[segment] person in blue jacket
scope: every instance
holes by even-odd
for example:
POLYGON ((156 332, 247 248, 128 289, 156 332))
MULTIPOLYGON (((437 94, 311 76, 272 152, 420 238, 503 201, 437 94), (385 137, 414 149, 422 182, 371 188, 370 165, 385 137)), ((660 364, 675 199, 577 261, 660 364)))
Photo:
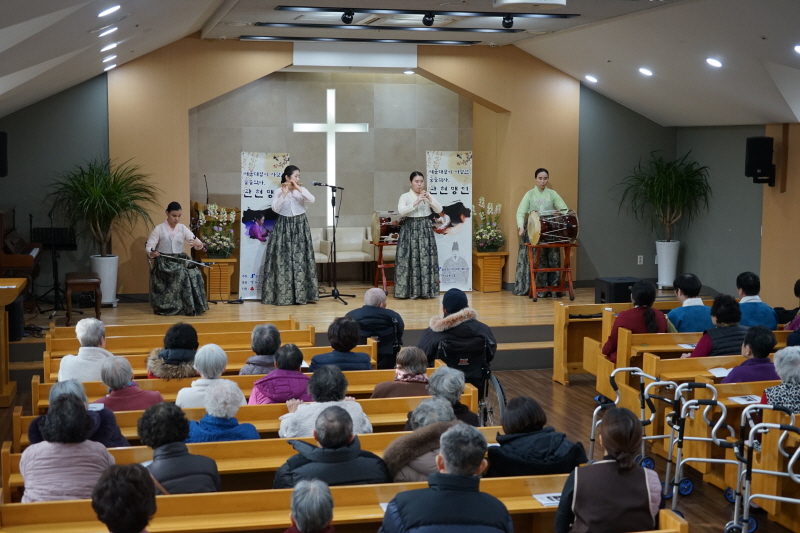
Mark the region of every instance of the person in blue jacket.
POLYGON ((373 370, 369 354, 350 351, 357 346, 360 332, 359 324, 355 319, 347 317, 338 317, 328 327, 328 339, 334 351, 313 356, 310 366, 310 371, 313 372, 322 366, 335 365, 343 371, 362 370, 373 370))
POLYGON ((744 272, 737 276, 736 283, 742 317, 739 324, 750 327, 761 324, 771 330, 776 330, 778 322, 777 315, 773 308, 762 302, 759 296, 760 288, 760 279, 758 275, 750 271, 744 272))
POLYGON ((685 332, 703 332, 714 327, 711 318, 711 307, 703 304, 702 300, 699 296, 703 284, 695 274, 686 273, 677 277, 673 283, 673 287, 681 306, 672 310, 666 315, 671 327, 668 331, 685 332))

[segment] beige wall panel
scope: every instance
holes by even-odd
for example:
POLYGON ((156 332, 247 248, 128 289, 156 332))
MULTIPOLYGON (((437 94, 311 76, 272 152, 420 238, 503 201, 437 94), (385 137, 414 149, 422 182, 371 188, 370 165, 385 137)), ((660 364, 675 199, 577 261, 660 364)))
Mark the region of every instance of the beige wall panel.
MULTIPOLYGON (((156 223, 163 222, 163 208, 169 201, 178 200, 184 207, 184 223, 189 221, 189 109, 292 64, 292 43, 250 43, 235 41, 205 41, 195 35, 178 41, 110 71, 108 79, 109 131, 109 149, 111 158, 123 161, 131 158, 153 177, 153 182, 162 190, 161 204, 150 213, 156 223)), ((141 224, 131 232, 114 234, 114 252, 120 256, 119 293, 142 293, 148 291, 148 275, 143 248, 149 231, 141 224)))
MULTIPOLYGON (((506 249, 515 253, 519 244, 514 217, 518 205, 524 193, 533 187, 533 171, 538 167, 547 167, 551 174, 551 184, 571 208, 577 210, 579 81, 512 46, 496 48, 484 47, 431 47, 418 48, 418 73, 480 104, 474 108, 475 197, 482 195, 505 206, 501 223, 507 242, 506 249), (484 155, 493 157, 494 170, 487 168, 488 161, 482 161, 484 155), (493 122, 486 113, 495 112, 493 122), (494 122, 493 131, 484 131, 494 122)), ((504 282, 514 282, 515 262, 510 260, 504 272, 504 282)))
POLYGON ((764 187, 762 218, 761 262, 760 269, 762 299, 770 305, 791 308, 797 307, 797 300, 793 294, 794 283, 800 276, 800 249, 797 245, 800 235, 800 175, 800 124, 790 124, 788 130, 788 139, 784 138, 783 124, 775 124, 766 126, 766 136, 775 138, 774 153, 779 154, 783 144, 788 142, 788 157, 786 169, 786 193, 781 193, 778 187, 764 187))

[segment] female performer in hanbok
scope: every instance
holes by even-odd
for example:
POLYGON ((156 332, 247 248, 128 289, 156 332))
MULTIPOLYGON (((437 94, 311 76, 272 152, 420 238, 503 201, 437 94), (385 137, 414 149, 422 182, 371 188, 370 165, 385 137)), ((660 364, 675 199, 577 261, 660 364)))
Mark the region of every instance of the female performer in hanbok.
MULTIPOLYGON (((514 295, 528 295, 530 291, 530 273, 528 253, 525 244, 530 242, 525 226, 525 216, 534 211, 541 213, 560 211, 565 212, 569 209, 558 193, 547 187, 549 179, 549 172, 543 168, 538 168, 535 173, 536 187, 525 194, 517 210, 516 217, 520 239, 514 291, 514 295)), ((560 251, 556 248, 542 248, 539 265, 543 268, 556 268, 560 266, 560 251)), ((537 273, 536 280, 537 287, 555 286, 559 283, 559 272, 537 273)), ((551 296, 550 292, 538 292, 537 297, 551 296)))
POLYGON ((182 215, 182 208, 178 202, 171 202, 166 209, 167 220, 155 227, 146 243, 146 251, 149 257, 153 259, 150 272, 150 302, 155 313, 161 315, 199 315, 208 310, 208 306, 202 274, 197 266, 187 262, 190 258, 184 251, 185 243, 198 250, 203 249, 204 245, 185 225, 179 223, 182 215))
POLYGON ((401 228, 397 244, 394 295, 400 299, 432 298, 438 296, 440 290, 439 267, 437 248, 432 222, 429 218, 430 213, 442 214, 443 209, 439 202, 424 189, 425 178, 421 172, 414 171, 410 176, 411 190, 400 197, 398 207, 398 213, 406 218, 401 228))
POLYGON ((309 226, 305 214, 307 205, 312 204, 315 200, 314 196, 300 184, 300 171, 297 166, 289 165, 283 172, 280 190, 276 192, 272 207, 273 211, 279 215, 266 244, 264 269, 262 283, 262 304, 281 305, 304 304, 319 300, 319 293, 313 244, 309 226))

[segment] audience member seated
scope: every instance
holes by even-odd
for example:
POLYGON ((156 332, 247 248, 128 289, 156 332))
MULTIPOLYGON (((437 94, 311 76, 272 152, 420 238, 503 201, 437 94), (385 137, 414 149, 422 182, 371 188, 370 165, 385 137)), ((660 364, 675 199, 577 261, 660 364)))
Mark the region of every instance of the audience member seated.
POLYGON ((741 324, 748 327, 759 325, 763 325, 771 330, 777 329, 778 321, 776 312, 769 306, 761 301, 759 294, 760 292, 760 280, 759 276, 752 272, 745 272, 737 276, 736 283, 741 313, 741 324))
MULTIPOLYGON (((800 308, 796 308, 791 310, 784 310, 787 319, 784 322, 779 315, 779 323, 787 322, 784 328, 785 330, 794 331, 800 329, 800 308)), ((800 278, 795 282, 794 289, 794 293, 795 297, 800 299, 800 278)))
MULTIPOLYGON (((56 399, 65 395, 74 397, 82 403, 88 410, 88 414, 92 421, 92 428, 87 439, 101 444, 106 447, 122 447, 129 446, 128 441, 124 438, 118 425, 114 413, 109 409, 99 404, 88 404, 88 400, 83 383, 71 380, 55 383, 51 388, 49 395, 49 405, 52 406, 56 399)), ((46 417, 42 415, 33 420, 28 429, 28 436, 31 444, 42 442, 44 438, 41 429, 46 417)))
POLYGON ((106 359, 114 356, 106 350, 105 328, 103 323, 95 318, 86 318, 77 322, 75 330, 76 336, 81 345, 77 355, 68 355, 61 358, 58 375, 58 381, 74 380, 84 382, 101 381, 101 368, 106 359))
POLYGON ((189 423, 182 409, 171 403, 161 403, 147 409, 138 422, 138 435, 141 443, 153 449, 153 461, 146 465, 152 476, 167 493, 174 494, 217 492, 221 489, 221 482, 216 463, 213 459, 200 455, 190 454, 185 442, 189 435, 189 423))
POLYGON ((193 365, 195 355, 199 345, 198 336, 194 327, 189 324, 177 323, 170 327, 167 331, 164 338, 164 347, 154 349, 147 358, 148 377, 162 379, 177 379, 194 377, 198 375, 193 365))
POLYGON ((249 400, 249 405, 277 403, 283 403, 294 398, 306 402, 313 401, 311 395, 307 392, 308 376, 301 372, 301 368, 303 361, 303 355, 300 349, 294 344, 290 343, 280 347, 276 353, 276 369, 254 383, 249 400))
POLYGON ((641 449, 642 427, 640 420, 630 411, 624 408, 611 408, 606 412, 600 425, 599 445, 605 450, 604 460, 592 464, 576 468, 569 476, 564 486, 556 516, 555 533, 576 533, 581 532, 604 533, 618 533, 656 530, 659 508, 663 506, 661 495, 661 486, 657 472, 637 466, 635 458, 641 449))
POLYGON ((766 389, 762 397, 762 403, 773 405, 781 405, 787 407, 796 413, 800 413, 800 346, 793 346, 779 350, 774 357, 775 371, 783 383, 766 389))
MULTIPOLYGON (((227 365, 228 359, 224 350, 216 344, 206 344, 197 351, 194 361, 194 367, 200 375, 200 379, 193 381, 190 387, 183 388, 178 392, 175 403, 182 408, 192 408, 205 407, 205 395, 209 386, 219 380, 227 365)), ((242 394, 242 405, 246 405, 246 400, 242 394)))
POLYGON ((511 533, 513 529, 512 520, 504 504, 492 495, 480 491, 480 474, 488 467, 484 456, 488 447, 485 438, 476 428, 463 424, 458 424, 444 432, 440 440, 440 452, 436 459, 438 471, 428 478, 429 488, 402 492, 396 495, 388 505, 380 532, 393 533, 428 531, 470 533, 511 533))
POLYGON ((796 330, 788 335, 786 342, 786 347, 795 346, 800 346, 800 330, 796 330))
POLYGON ((314 372, 323 366, 330 365, 335 365, 343 371, 372 370, 371 360, 368 354, 350 351, 358 345, 359 335, 359 325, 354 319, 345 317, 338 317, 330 324, 327 334, 333 351, 313 356, 310 366, 310 371, 314 372))
POLYGON ((365 344, 368 337, 376 338, 378 343, 378 352, 377 369, 390 369, 395 367, 398 350, 403 343, 404 323, 402 317, 396 312, 386 308, 386 294, 381 288, 371 288, 365 292, 364 300, 365 306, 351 311, 344 315, 357 321, 360 329, 359 344, 365 344))
POLYGON ((105 397, 99 399, 92 403, 103 405, 112 411, 144 410, 151 406, 164 401, 162 395, 156 391, 141 390, 134 380, 134 374, 129 361, 123 357, 111 357, 104 362, 101 371, 102 382, 109 388, 109 394, 105 397))
POLYGON ((730 295, 717 295, 713 301, 711 313, 715 327, 706 331, 701 337, 694 350, 690 353, 683 353, 682 358, 731 355, 739 354, 748 328, 740 324, 741 314, 739 303, 730 295))
POLYGON ((447 291, 442 299, 442 308, 443 318, 435 316, 430 319, 429 326, 421 335, 418 345, 426 354, 429 366, 433 366, 434 361, 438 356, 440 342, 445 341, 461 346, 471 345, 476 346, 484 345, 484 340, 488 341, 488 351, 486 355, 486 362, 490 363, 495 355, 497 344, 494 336, 489 326, 477 320, 478 315, 475 309, 470 308, 466 294, 461 290, 454 288, 447 291))
POLYGON ((679 276, 674 280, 673 285, 677 299, 681 302, 681 306, 670 311, 667 315, 669 331, 680 332, 702 332, 713 327, 710 312, 711 308, 703 304, 702 300, 699 296, 703 284, 695 274, 687 273, 679 276))
POLYGON ((114 464, 114 459, 102 444, 87 439, 93 428, 93 420, 89 415, 83 402, 73 395, 61 395, 51 403, 47 414, 41 424, 41 431, 44 441, 33 444, 25 449, 21 457, 19 467, 25 483, 25 489, 22 499, 22 503, 90 498, 94 486, 107 466, 114 464))
POLYGON ((522 396, 511 399, 502 414, 503 435, 497 435, 498 446, 490 447, 488 452, 489 466, 487 477, 543 475, 568 473, 581 464, 587 462, 587 457, 582 443, 571 443, 564 434, 557 432, 551 427, 546 427, 547 420, 545 412, 533 398, 522 396))
POLYGON ((773 362, 769 359, 769 355, 774 349, 777 343, 775 336, 772 331, 761 325, 750 327, 746 334, 740 351, 746 360, 734 369, 723 379, 721 383, 732 383, 779 380, 773 362))
POLYGON ((353 432, 353 422, 348 412, 338 406, 331 406, 324 409, 316 419, 313 435, 320 447, 298 440, 288 441, 298 453, 290 458, 276 472, 273 488, 289 488, 295 486, 300 480, 320 479, 330 486, 387 483, 391 481, 386 465, 383 460, 372 452, 362 450, 358 438, 353 432))
POLYGON ((153 480, 145 467, 139 464, 112 465, 105 470, 92 492, 92 507, 96 514, 99 521, 106 525, 110 533, 146 533, 146 528, 150 520, 156 511, 156 493, 153 480))
POLYGON ((443 400, 438 398, 424 399, 412 413, 410 421, 412 433, 398 438, 387 447, 383 455, 390 474, 394 482, 413 482, 426 481, 429 475, 438 472, 436 457, 439 453, 440 439, 441 435, 458 422, 455 418, 451 405, 443 400))
POLYGON ((257 325, 252 332, 251 344, 251 348, 256 355, 250 356, 238 374, 242 375, 268 374, 275 369, 275 354, 281 343, 281 339, 279 331, 274 325, 270 324, 264 325, 257 325))
POLYGON ((427 366, 427 358, 425 352, 416 347, 404 347, 400 352, 396 360, 396 368, 394 381, 379 383, 375 387, 371 398, 389 398, 402 397, 425 396, 429 395, 428 388, 429 379, 426 374, 427 366))
POLYGON ((291 527, 284 533, 336 533, 332 523, 334 502, 328 486, 322 481, 318 480, 299 481, 294 488, 291 501, 291 527))
MULTIPOLYGON (((479 420, 478 415, 470 411, 468 406, 461 403, 460 400, 465 388, 465 381, 464 374, 460 371, 449 367, 443 366, 434 371, 431 376, 428 388, 430 395, 434 398, 438 398, 443 400, 452 406, 456 419, 467 424, 475 427, 479 426, 479 420)), ((411 411, 408 415, 408 420, 403 429, 407 431, 413 429, 411 425, 411 411)))
POLYGON ((639 280, 633 286, 631 292, 631 298, 635 308, 620 312, 614 322, 611 333, 601 351, 610 361, 617 363, 617 354, 618 332, 620 327, 628 329, 634 334, 651 333, 665 333, 667 329, 667 320, 662 312, 652 308, 656 295, 656 285, 647 280, 639 280))
POLYGON ((308 391, 312 397, 314 403, 305 403, 298 399, 291 399, 286 402, 289 413, 280 417, 280 425, 279 436, 285 438, 313 436, 316 420, 320 413, 328 407, 336 405, 342 408, 349 413, 353 422, 353 434, 373 433, 372 425, 360 405, 351 397, 346 397, 348 382, 340 369, 334 365, 320 367, 314 372, 308 383, 308 391))
POLYGON ((245 440, 253 440, 261 438, 254 425, 247 423, 240 424, 235 416, 241 406, 246 404, 244 396, 237 383, 224 379, 216 379, 205 390, 204 398, 206 413, 199 421, 191 421, 187 443, 245 440))

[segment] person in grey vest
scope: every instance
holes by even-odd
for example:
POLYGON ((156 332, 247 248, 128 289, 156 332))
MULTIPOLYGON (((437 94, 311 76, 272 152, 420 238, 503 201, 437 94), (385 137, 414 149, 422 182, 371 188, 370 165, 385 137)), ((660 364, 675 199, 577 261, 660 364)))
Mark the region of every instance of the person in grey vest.
POLYGON ((712 321, 716 327, 705 331, 692 353, 683 353, 682 358, 730 355, 736 355, 741 354, 744 338, 749 328, 740 324, 741 314, 739 303, 730 295, 718 295, 714 300, 711 310, 712 321))

